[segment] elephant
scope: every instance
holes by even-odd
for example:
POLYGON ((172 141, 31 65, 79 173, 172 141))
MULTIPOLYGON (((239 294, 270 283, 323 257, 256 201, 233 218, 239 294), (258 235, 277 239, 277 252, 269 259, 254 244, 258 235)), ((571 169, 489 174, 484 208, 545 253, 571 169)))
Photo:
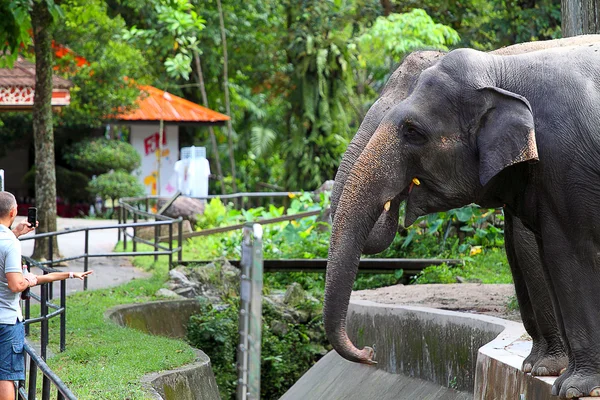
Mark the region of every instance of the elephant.
POLYGON ((600 148, 599 116, 591 106, 600 94, 600 56, 597 36, 582 37, 512 46, 490 54, 462 48, 449 53, 425 52, 410 55, 390 79, 380 98, 369 111, 340 164, 332 195, 333 222, 327 271, 324 311, 325 328, 330 342, 340 355, 352 361, 372 363, 372 349, 356 349, 345 333, 345 316, 361 252, 374 253, 389 247, 398 227, 398 209, 401 202, 407 200, 405 225, 409 226, 421 215, 474 203, 487 207, 503 207, 506 215, 506 245, 524 325, 533 339, 533 349, 523 366, 524 371, 540 375, 556 375, 565 365, 568 369, 555 382, 553 392, 564 397, 600 394, 600 361, 594 356, 600 349, 593 334, 600 324, 587 315, 593 310, 593 291, 600 282, 593 272, 598 246, 594 227, 598 217, 582 206, 593 204, 600 192, 593 185, 596 169, 594 162, 600 148), (560 160, 570 160, 569 168, 560 168, 560 160), (576 191, 578 199, 568 195, 566 187, 576 191), (567 206, 569 201, 577 201, 573 208, 567 206), (584 145, 591 150, 582 152, 584 145))

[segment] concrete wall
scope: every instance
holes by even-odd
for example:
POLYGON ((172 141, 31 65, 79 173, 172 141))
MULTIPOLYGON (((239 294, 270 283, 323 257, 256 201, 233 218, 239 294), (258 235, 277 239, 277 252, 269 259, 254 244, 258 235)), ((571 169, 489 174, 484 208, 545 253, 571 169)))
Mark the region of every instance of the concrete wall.
POLYGON ((499 319, 485 320, 478 318, 472 318, 467 314, 414 307, 397 307, 362 301, 352 301, 348 315, 348 333, 353 342, 360 347, 369 346, 376 348, 377 368, 395 374, 402 374, 436 383, 442 386, 456 388, 462 391, 473 392, 478 349, 495 338, 505 327, 499 319))
MULTIPOLYGON (((191 315, 199 311, 198 301, 194 299, 161 301, 120 306, 110 309, 105 313, 105 317, 118 324, 140 330, 147 333, 175 338, 182 338, 186 336, 187 323, 191 315)), ((151 374, 144 377, 142 381, 152 399, 159 400, 219 400, 220 396, 208 356, 200 350, 195 349, 197 357, 194 363, 174 370, 151 374)))
POLYGON ((130 327, 150 334, 176 338, 186 338, 187 326, 190 316, 199 312, 200 309, 197 300, 193 299, 182 300, 160 301, 119 306, 112 308, 105 313, 106 317, 112 321, 120 325, 130 327))
MULTIPOLYGON (((284 400, 303 399, 327 400, 332 399, 354 400, 371 399, 472 399, 475 385, 478 355, 479 348, 492 340, 493 346, 502 348, 523 335, 524 330, 521 324, 490 317, 432 309, 379 304, 367 301, 351 301, 347 319, 349 336, 358 347, 369 346, 375 348, 377 365, 370 366, 348 362, 332 352, 322 359, 301 378, 284 396, 284 400)), ((489 397, 496 399, 515 399, 506 392, 507 396, 489 397)))

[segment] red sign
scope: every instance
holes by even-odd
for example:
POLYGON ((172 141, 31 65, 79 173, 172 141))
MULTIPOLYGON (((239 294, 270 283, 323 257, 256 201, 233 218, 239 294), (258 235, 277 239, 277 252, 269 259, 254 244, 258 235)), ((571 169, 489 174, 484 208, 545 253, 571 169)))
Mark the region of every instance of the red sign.
MULTIPOLYGON (((160 134, 157 132, 149 136, 144 139, 144 143, 145 155, 150 155, 148 154, 155 153, 159 148, 160 134)), ((166 132, 163 131, 162 143, 163 147, 167 145, 167 137, 166 132)))

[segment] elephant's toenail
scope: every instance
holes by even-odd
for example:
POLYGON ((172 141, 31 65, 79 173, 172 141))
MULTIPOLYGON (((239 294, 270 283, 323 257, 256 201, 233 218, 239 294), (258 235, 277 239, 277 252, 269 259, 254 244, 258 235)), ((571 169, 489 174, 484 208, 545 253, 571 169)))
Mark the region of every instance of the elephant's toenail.
POLYGON ((581 397, 583 394, 578 390, 574 388, 569 388, 566 393, 566 398, 568 398, 568 399, 581 397))
POLYGON ((532 371, 532 364, 528 363, 526 364, 524 364, 522 370, 523 368, 523 372, 528 373, 532 371))
POLYGON ((596 387, 592 389, 590 393, 590 396, 595 397, 600 397, 600 387, 596 387))

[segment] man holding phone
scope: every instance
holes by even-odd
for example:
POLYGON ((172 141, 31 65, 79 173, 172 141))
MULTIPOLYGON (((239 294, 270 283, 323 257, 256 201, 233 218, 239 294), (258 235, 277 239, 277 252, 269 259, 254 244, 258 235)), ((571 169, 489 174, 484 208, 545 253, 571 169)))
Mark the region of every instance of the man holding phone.
POLYGON ((17 203, 15 198, 10 192, 0 191, 0 400, 14 400, 15 392, 14 381, 25 379, 23 347, 25 336, 22 314, 19 301, 21 292, 35 285, 71 278, 83 279, 94 271, 82 272, 56 272, 38 276, 23 270, 21 259, 21 245, 17 237, 33 231, 38 224, 33 213, 25 220, 10 229, 17 215, 17 203), (36 221, 33 224, 27 221, 36 221))

